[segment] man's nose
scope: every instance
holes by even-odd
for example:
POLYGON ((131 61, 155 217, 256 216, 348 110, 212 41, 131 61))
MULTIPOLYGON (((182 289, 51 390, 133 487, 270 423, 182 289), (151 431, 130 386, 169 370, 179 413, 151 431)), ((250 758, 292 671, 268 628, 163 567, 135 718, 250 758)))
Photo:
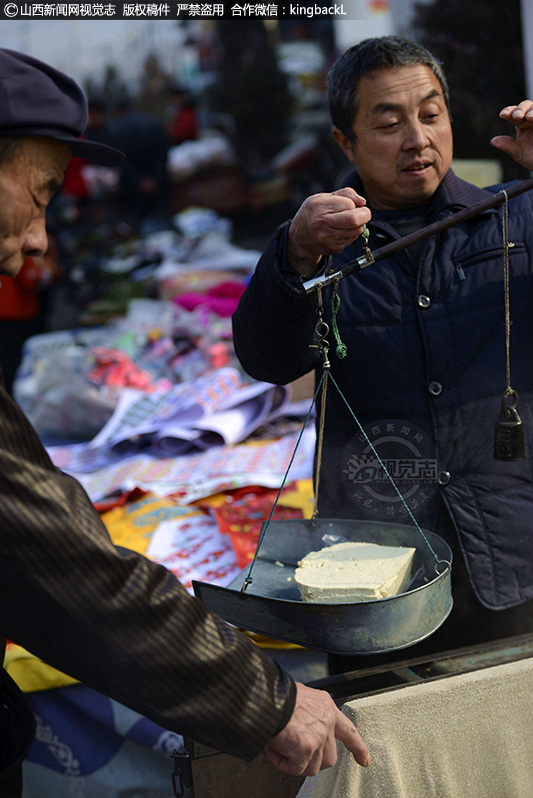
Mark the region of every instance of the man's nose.
POLYGON ((406 132, 406 135, 404 139, 404 149, 412 149, 421 150, 425 148, 429 143, 426 127, 420 120, 416 119, 411 121, 406 132))
POLYGON ((24 244, 24 255, 34 257, 43 255, 48 250, 48 239, 46 229, 46 222, 44 213, 32 221, 26 233, 24 244))

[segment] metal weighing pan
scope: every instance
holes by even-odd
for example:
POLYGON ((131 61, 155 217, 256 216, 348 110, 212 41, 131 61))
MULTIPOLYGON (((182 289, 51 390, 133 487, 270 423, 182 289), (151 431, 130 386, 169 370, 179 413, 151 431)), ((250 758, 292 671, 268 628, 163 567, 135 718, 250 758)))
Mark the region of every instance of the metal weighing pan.
POLYGON ((273 638, 332 653, 345 654, 369 654, 401 649, 423 640, 439 628, 452 610, 451 571, 452 553, 447 543, 435 533, 423 530, 430 547, 416 527, 387 522, 318 518, 314 521, 301 519, 270 522, 251 573, 252 582, 245 591, 241 589, 251 569, 248 565, 226 588, 196 581, 193 585, 195 594, 209 609, 234 625, 273 638), (321 604, 302 601, 293 575, 298 561, 311 551, 319 550, 326 545, 344 540, 370 542, 385 545, 415 547, 411 581, 405 593, 384 599, 344 604, 321 604))

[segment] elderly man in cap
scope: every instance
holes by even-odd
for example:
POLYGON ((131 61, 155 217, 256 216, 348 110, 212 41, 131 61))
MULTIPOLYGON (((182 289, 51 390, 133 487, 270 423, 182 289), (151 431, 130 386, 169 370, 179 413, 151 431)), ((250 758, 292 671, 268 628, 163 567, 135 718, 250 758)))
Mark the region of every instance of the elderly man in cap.
MULTIPOLYGON (((335 737, 343 741, 361 765, 370 764, 368 749, 352 723, 337 708, 328 694, 297 683, 237 630, 209 613, 199 601, 191 597, 171 573, 136 553, 115 547, 80 484, 54 467, 30 424, 6 391, 0 387, 0 552, 3 565, 0 587, 0 635, 13 640, 53 666, 164 726, 244 759, 251 759, 264 749, 275 767, 294 774, 314 774, 336 762, 335 737)), ((25 256, 42 254, 47 248, 45 214, 48 203, 63 181, 63 174, 72 153, 109 164, 120 161, 121 153, 103 145, 81 139, 87 117, 85 96, 73 80, 44 63, 12 51, 0 50, 0 272, 14 276, 21 267, 25 256)), ((0 793, 3 797, 21 794, 21 763, 33 738, 34 718, 18 688, 2 669, 0 673, 0 793)))

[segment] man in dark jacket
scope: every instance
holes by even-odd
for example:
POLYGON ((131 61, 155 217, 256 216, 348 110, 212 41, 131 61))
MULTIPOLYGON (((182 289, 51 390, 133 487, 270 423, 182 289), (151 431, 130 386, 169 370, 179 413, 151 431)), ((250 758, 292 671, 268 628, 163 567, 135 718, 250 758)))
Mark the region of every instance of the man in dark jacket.
MULTIPOLYGON (((207 611, 199 601, 191 597, 169 571, 134 552, 116 548, 80 484, 54 467, 33 429, 13 399, 0 386, 0 558, 3 564, 0 585, 0 636, 11 639, 50 664, 167 728, 248 760, 264 749, 275 766, 287 772, 309 775, 336 762, 335 737, 342 739, 361 764, 369 764, 368 750, 352 723, 339 711, 328 694, 296 683, 241 633, 207 611)), ((68 77, 34 58, 0 49, 0 273, 14 276, 26 258, 46 252, 45 210, 54 192, 60 188, 71 153, 106 163, 116 163, 121 153, 101 144, 80 139, 87 121, 86 99, 77 85, 68 77)), ((33 718, 21 693, 4 671, 0 669, 0 793, 3 797, 21 795, 21 762, 33 737, 33 718)))
MULTIPOLYGON (((533 479, 530 459, 533 453, 533 373, 531 361, 533 283, 530 266, 533 246, 532 199, 528 192, 512 200, 500 212, 494 208, 339 281, 334 311, 331 302, 332 286, 323 292, 324 320, 331 326, 329 358, 336 388, 328 384, 323 453, 318 480, 318 510, 322 517, 370 518, 411 523, 410 512, 419 524, 445 537, 453 552, 452 584, 455 608, 438 632, 408 653, 426 653, 533 630, 533 479), (506 337, 504 289, 504 252, 509 255, 512 387, 516 390, 526 437, 526 460, 506 462, 494 459, 494 430, 506 384, 506 337), (403 497, 402 502, 378 467, 375 452, 388 464, 403 497), (334 332, 347 349, 337 351, 334 332)), ((334 137, 354 167, 340 191, 308 197, 291 222, 277 229, 234 315, 235 345, 243 366, 254 378, 284 383, 315 369, 321 376, 324 358, 313 344, 317 319, 315 294, 302 291, 301 282, 361 256, 363 226, 367 224, 371 251, 493 195, 457 178, 452 171, 452 134, 447 83, 439 63, 422 47, 396 36, 364 41, 349 50, 334 64, 327 79, 334 137)), ((533 102, 526 101, 503 109, 499 115, 514 125, 516 137, 497 136, 491 142, 527 168, 533 169, 533 102)))

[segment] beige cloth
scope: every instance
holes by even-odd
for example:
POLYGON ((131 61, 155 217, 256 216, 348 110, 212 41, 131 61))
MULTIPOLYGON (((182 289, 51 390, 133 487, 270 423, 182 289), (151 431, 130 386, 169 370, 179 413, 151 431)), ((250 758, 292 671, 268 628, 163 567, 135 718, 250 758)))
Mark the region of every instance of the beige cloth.
POLYGON ((360 768, 342 744, 338 744, 339 758, 336 766, 306 780, 297 798, 533 798, 533 659, 526 659, 465 674, 447 677, 434 682, 422 682, 389 692, 348 702, 343 709, 353 720, 369 747, 373 761, 370 768, 360 768))

